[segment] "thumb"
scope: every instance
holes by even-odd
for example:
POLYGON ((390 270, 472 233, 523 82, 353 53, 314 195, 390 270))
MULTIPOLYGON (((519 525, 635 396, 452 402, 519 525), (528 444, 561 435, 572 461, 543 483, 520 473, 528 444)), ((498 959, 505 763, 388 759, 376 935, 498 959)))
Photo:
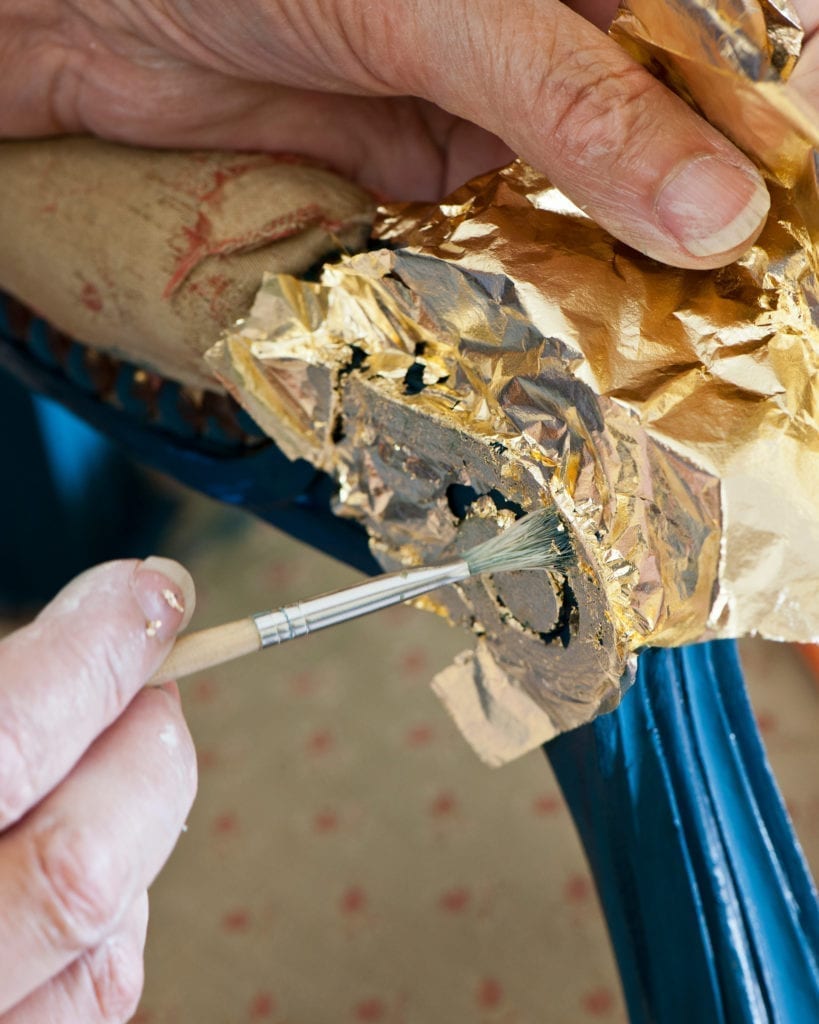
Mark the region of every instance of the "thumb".
POLYGON ((556 0, 518 0, 501 5, 494 0, 410 0, 399 5, 388 4, 374 31, 384 33, 382 42, 369 52, 388 54, 388 81, 397 91, 418 95, 500 136, 515 152, 544 173, 594 219, 628 244, 668 264, 705 269, 720 266, 739 256, 760 233, 770 204, 764 181, 749 160, 599 30, 556 0))
POLYGON ((184 567, 165 558, 152 558, 140 563, 132 560, 111 562, 87 571, 67 585, 33 622, 0 640, 0 831, 35 805, 76 764, 94 740, 120 715, 166 655, 177 632, 183 628, 193 611, 195 599, 193 583, 184 567))

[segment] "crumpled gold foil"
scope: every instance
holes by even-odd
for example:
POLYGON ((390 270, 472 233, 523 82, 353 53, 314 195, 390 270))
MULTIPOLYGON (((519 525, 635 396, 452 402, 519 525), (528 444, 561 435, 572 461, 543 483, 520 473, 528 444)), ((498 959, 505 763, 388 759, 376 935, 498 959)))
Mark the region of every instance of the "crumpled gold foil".
POLYGON ((564 577, 539 572, 478 579, 428 598, 426 604, 473 629, 478 644, 433 684, 482 758, 498 764, 615 706, 633 674, 634 654, 642 647, 750 634, 797 641, 819 640, 819 504, 817 202, 813 152, 817 130, 786 82, 798 56, 802 32, 785 0, 667 0, 630 0, 613 27, 615 37, 754 157, 771 182, 772 215, 758 243, 737 263, 716 272, 665 268, 614 240, 532 169, 519 162, 471 182, 438 205, 393 206, 382 210, 374 235, 383 248, 326 267, 319 285, 280 276, 267 279, 250 314, 208 356, 221 379, 288 454, 308 459, 339 479, 337 512, 363 521, 384 566, 429 561, 476 543, 520 512, 554 501, 572 532, 577 561, 564 577))

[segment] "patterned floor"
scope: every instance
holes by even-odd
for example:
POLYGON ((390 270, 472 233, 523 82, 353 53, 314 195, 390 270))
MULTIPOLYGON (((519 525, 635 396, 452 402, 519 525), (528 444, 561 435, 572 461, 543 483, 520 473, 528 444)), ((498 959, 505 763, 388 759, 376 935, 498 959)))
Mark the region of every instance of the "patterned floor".
MULTIPOLYGON (((538 752, 500 770, 488 770, 475 758, 428 689, 427 682, 469 639, 425 613, 400 607, 183 682, 183 697, 199 752, 200 793, 178 847, 153 889, 146 987, 136 1024, 622 1024, 626 1019, 613 960, 590 876, 567 811, 546 761, 538 752)), ((187 494, 159 552, 185 561, 198 581, 199 602, 193 626, 206 626, 352 582, 355 572, 240 514, 187 494)), ((743 645, 751 693, 775 769, 814 874, 819 864, 819 692, 793 649, 757 642, 743 645)))
MULTIPOLYGON (((181 842, 153 890, 145 992, 137 1024, 553 1024, 626 1021, 617 977, 591 879, 567 812, 545 760, 537 753, 501 770, 488 770, 474 758, 426 686, 430 678, 467 640, 424 613, 400 608, 188 681, 182 688, 200 759, 200 794, 181 842)), ((186 561, 198 581, 200 600, 194 624, 204 626, 347 583, 352 571, 247 518, 191 498, 162 551, 186 561)), ((814 871, 819 864, 819 699, 811 680, 791 650, 757 642, 744 649, 762 730, 814 871)))

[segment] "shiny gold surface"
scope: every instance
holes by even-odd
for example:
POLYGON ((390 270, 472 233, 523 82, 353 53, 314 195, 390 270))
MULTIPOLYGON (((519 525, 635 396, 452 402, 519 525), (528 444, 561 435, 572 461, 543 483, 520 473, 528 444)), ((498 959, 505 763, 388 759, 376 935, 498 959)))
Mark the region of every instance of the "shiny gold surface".
POLYGON ((519 162, 467 184, 441 204, 383 209, 375 236, 387 247, 326 268, 320 285, 270 277, 252 312, 209 356, 225 383, 288 453, 308 459, 339 478, 338 512, 364 521, 385 566, 429 560, 478 541, 503 516, 555 501, 573 532, 578 561, 565 579, 544 573, 473 582, 435 598, 437 609, 477 633, 477 650, 438 678, 435 687, 480 755, 497 764, 615 705, 632 672, 634 653, 647 644, 675 645, 710 636, 760 635, 791 640, 819 639, 819 431, 817 427, 817 204, 812 149, 817 133, 786 85, 802 37, 786 3, 632 0, 613 28, 617 38, 754 157, 771 180, 772 214, 762 237, 740 261, 718 272, 664 268, 614 240, 532 170, 519 162))

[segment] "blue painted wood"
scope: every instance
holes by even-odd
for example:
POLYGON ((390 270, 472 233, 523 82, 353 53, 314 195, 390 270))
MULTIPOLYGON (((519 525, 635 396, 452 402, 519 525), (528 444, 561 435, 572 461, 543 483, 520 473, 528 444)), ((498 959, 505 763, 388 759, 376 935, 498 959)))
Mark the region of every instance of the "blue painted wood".
POLYGON ((636 1024, 690 1024, 694 1021, 718 1024, 799 1024, 819 1021, 819 905, 814 887, 765 756, 745 689, 734 643, 714 642, 675 650, 653 650, 642 653, 636 682, 616 711, 551 742, 545 749, 568 801, 591 864, 619 964, 631 1020, 636 1024))
MULTIPOLYGON (((70 352, 63 365, 54 362, 47 345, 37 343, 49 331, 46 322, 33 316, 26 324, 23 338, 7 313, 8 303, 0 292, 0 367, 34 392, 55 400, 114 442, 133 459, 219 501, 240 506, 295 537, 367 573, 378 573, 381 568, 370 552, 366 532, 356 523, 333 516, 330 508, 336 484, 303 460, 289 460, 272 442, 250 450, 240 450, 212 434, 205 439, 189 436, 185 424, 166 416, 161 425, 141 419, 124 400, 122 409, 102 402, 70 376, 65 368, 71 364, 70 352)), ((126 366, 124 376, 130 378, 134 369, 126 366)))
POLYGON ((175 504, 146 481, 144 475, 109 442, 53 403, 35 398, 17 382, 0 370, 0 444, 3 473, 3 499, 0 503, 0 610, 9 615, 29 615, 37 610, 74 576, 92 564, 116 557, 146 555, 153 551, 175 504))

